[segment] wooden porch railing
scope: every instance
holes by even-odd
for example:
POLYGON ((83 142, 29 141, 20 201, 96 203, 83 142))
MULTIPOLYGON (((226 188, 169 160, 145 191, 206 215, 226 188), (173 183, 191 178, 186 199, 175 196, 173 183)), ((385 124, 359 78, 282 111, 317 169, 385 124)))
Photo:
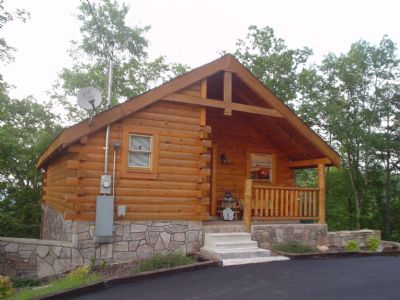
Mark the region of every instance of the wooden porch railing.
POLYGON ((319 200, 325 197, 320 197, 320 190, 316 188, 282 187, 272 186, 248 179, 246 181, 243 219, 246 230, 250 232, 251 224, 251 220, 319 220, 320 209, 322 205, 319 200))

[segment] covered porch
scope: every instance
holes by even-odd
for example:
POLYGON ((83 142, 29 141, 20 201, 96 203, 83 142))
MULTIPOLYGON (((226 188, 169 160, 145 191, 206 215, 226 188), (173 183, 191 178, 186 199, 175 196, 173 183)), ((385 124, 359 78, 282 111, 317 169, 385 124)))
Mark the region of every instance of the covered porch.
POLYGON ((241 217, 246 230, 250 232, 252 222, 276 222, 299 223, 303 221, 325 224, 325 169, 330 166, 338 165, 340 160, 336 152, 284 105, 280 102, 276 102, 272 93, 261 94, 256 92, 257 88, 251 87, 252 78, 240 78, 229 72, 220 72, 201 82, 202 99, 197 102, 205 104, 201 111, 202 126, 208 127, 210 133, 207 137, 211 158, 210 162, 209 193, 205 197, 210 199, 209 213, 211 218, 220 216, 223 206, 224 194, 229 193, 240 201, 241 217), (313 168, 317 170, 317 182, 315 188, 295 186, 295 169, 313 168))

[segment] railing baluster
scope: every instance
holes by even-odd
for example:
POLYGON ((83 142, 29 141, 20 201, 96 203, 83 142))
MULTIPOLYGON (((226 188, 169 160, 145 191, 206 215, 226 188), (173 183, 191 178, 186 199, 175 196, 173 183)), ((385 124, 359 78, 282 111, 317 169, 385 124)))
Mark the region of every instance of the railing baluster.
POLYGON ((259 216, 258 204, 259 200, 259 189, 257 188, 255 188, 255 198, 254 213, 255 216, 259 216))
POLYGON ((317 192, 315 191, 313 191, 313 217, 316 217, 317 200, 316 202, 317 199, 317 192))
POLYGON ((271 189, 271 215, 275 217, 275 208, 276 210, 275 201, 275 190, 273 189, 271 189))

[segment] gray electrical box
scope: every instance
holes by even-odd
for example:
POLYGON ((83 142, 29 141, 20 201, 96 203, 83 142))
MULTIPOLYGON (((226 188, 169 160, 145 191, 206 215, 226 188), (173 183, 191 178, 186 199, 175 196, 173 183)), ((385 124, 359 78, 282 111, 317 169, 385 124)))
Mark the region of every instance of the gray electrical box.
POLYGON ((105 174, 101 176, 101 180, 100 193, 103 194, 111 194, 112 182, 111 176, 107 174, 105 174))
POLYGON ((113 237, 113 228, 114 206, 114 196, 98 195, 96 201, 96 209, 95 232, 95 242, 111 242, 113 237))

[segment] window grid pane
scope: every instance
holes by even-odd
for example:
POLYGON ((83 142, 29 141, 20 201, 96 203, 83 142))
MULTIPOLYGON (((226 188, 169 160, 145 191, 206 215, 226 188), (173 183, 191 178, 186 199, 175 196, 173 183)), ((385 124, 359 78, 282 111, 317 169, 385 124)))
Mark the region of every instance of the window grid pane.
POLYGON ((132 134, 130 137, 129 145, 128 162, 128 166, 131 167, 150 169, 151 167, 152 143, 152 136, 141 135, 132 134))
POLYGON ((130 142, 129 149, 130 151, 145 152, 151 152, 151 145, 152 137, 150 136, 135 135, 131 135, 130 138, 130 142))

